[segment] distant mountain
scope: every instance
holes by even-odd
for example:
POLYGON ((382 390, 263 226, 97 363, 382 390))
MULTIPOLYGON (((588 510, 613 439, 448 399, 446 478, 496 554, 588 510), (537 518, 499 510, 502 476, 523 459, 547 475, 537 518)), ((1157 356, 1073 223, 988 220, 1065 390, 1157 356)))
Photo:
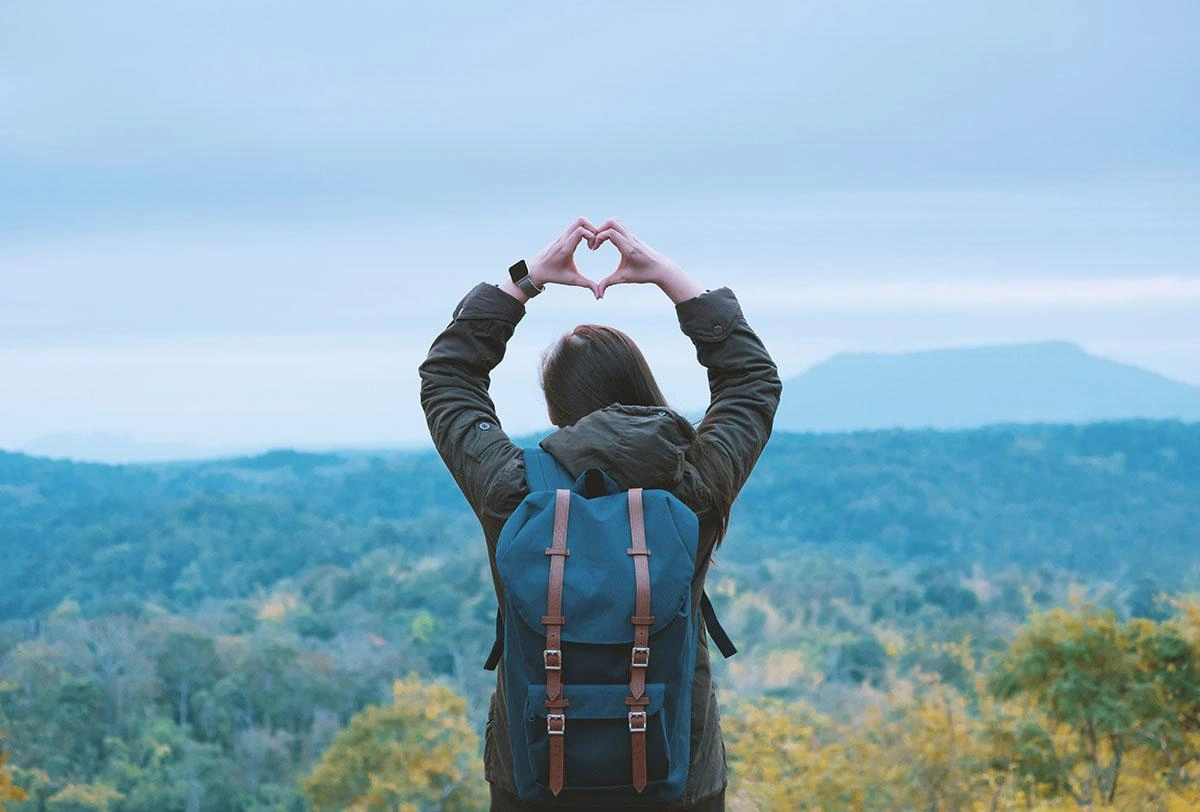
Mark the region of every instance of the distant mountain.
POLYGON ((1132 418, 1200 420, 1200 388, 1140 368, 1091 355, 1070 342, 1041 342, 892 354, 876 353, 850 353, 837 355, 784 382, 784 394, 776 420, 777 429, 796 431, 834 431, 887 428, 967 428, 999 423, 1055 422, 1076 423, 1132 418))
MULTIPOLYGON (((272 447, 222 446, 197 445, 180 442, 157 442, 141 440, 135 437, 98 432, 65 432, 41 436, 22 445, 15 450, 33 456, 54 459, 112 464, 133 464, 178 461, 197 461, 263 454, 272 451, 272 447)), ((366 456, 377 456, 391 452, 399 453, 425 449, 429 443, 393 444, 348 447, 324 444, 289 446, 291 450, 315 453, 335 453, 343 457, 366 456)))
MULTIPOLYGON (((1079 423, 1132 419, 1175 419, 1200 422, 1200 388, 1133 366, 1091 355, 1069 341, 934 350, 906 353, 841 353, 784 382, 784 394, 774 426, 778 431, 850 431, 881 428, 952 429, 1011 423, 1079 423)), ((172 442, 151 442, 127 436, 98 432, 53 434, 37 438, 15 449, 37 457, 118 464, 208 460, 265 453, 270 447, 203 446, 172 442)), ((433 449, 428 442, 341 447, 335 444, 293 445, 297 450, 350 456, 371 456, 433 449)), ((695 425, 703 418, 706 409, 702 406, 678 411, 695 425)), ((513 440, 532 445, 552 430, 549 426, 539 432, 513 440)))

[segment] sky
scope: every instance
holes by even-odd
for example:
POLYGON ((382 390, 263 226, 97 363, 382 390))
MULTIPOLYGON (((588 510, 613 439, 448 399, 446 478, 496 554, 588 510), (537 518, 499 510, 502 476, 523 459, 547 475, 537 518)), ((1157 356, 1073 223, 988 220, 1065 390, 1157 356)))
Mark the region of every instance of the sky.
MULTIPOLYGON (((1200 380, 1200 6, 1192 2, 636 3, 153 2, 114 0, 103 4, 3 3, 0 20, 0 448, 32 448, 47 435, 104 433, 187 454, 270 448, 428 445, 416 368, 462 296, 479 281, 500 282, 515 259, 533 256, 582 214, 597 223, 614 216, 710 289, 729 285, 787 378, 838 352, 910 350, 1056 339, 1198 385, 1200 380)), ((491 387, 503 427, 512 435, 548 426, 536 379, 537 353, 576 323, 597 321, 627 330, 643 348, 673 406, 691 412, 707 404, 706 379, 665 295, 647 286, 618 286, 597 303, 585 289, 553 287, 529 304, 491 387)), ((598 279, 617 264, 615 247, 577 255, 582 272, 598 279)))

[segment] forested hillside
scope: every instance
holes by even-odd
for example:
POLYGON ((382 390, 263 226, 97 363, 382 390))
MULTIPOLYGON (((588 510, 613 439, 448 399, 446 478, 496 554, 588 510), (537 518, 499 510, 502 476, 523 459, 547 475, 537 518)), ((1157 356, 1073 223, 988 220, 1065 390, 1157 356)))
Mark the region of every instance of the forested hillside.
MULTIPOLYGON (((1081 426, 1010 426, 959 432, 870 432, 840 435, 776 435, 739 500, 729 537, 710 576, 709 590, 741 652, 715 666, 725 717, 754 722, 728 728, 734 796, 743 808, 986 808, 1094 801, 1131 809, 1130 797, 1187 803, 1200 761, 1200 611, 1186 597, 1200 589, 1200 426, 1173 422, 1125 422, 1081 426)), ((8 775, 28 798, 14 810, 236 810, 480 808, 479 743, 493 676, 479 668, 492 640, 494 603, 479 527, 436 454, 314 455, 280 451, 254 458, 171 465, 107 467, 0 454, 0 733, 9 764, 0 765, 0 808, 8 775), (410 772, 395 773, 399 751, 410 772)))
MULTIPOLYGON (((1077 426, 1012 426, 953 432, 880 431, 843 434, 775 434, 739 500, 721 560, 749 562, 798 550, 866 550, 896 563, 925 558, 958 568, 1055 565, 1114 579, 1148 575, 1176 587, 1193 571, 1200 524, 1200 425, 1175 422, 1119 422, 1077 426)), ((278 451, 251 458, 154 466, 79 464, 0 453, 0 553, 7 564, 0 573, 0 617, 24 617, 48 610, 68 597, 88 610, 150 600, 184 611, 206 598, 239 598, 315 566, 349 564, 368 551, 395 549, 412 554, 473 547, 481 540, 476 521, 435 452, 346 457, 278 451)))

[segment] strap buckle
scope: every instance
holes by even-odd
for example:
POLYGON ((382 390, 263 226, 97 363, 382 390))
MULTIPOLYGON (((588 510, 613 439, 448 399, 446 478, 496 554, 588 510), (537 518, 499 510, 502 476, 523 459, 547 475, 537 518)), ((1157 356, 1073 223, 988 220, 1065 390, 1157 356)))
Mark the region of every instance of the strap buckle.
POLYGON ((649 647, 637 646, 633 646, 631 653, 631 667, 642 668, 647 668, 650 651, 649 647))
POLYGON ((629 732, 634 733, 645 733, 647 728, 647 713, 643 710, 628 712, 629 732))
POLYGON ((548 671, 561 671, 561 664, 562 658, 560 649, 544 649, 543 654, 544 668, 548 671))
POLYGON ((565 729, 565 715, 560 713, 550 713, 546 715, 547 727, 547 735, 564 735, 565 729))

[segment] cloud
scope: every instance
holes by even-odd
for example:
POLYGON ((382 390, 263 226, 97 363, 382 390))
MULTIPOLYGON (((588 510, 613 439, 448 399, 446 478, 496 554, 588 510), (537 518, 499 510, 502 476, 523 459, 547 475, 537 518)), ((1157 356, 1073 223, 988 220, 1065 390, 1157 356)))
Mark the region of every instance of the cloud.
POLYGON ((1102 277, 987 279, 859 279, 845 284, 808 280, 788 285, 755 281, 739 286, 739 298, 760 312, 861 311, 911 312, 955 309, 984 310, 1040 308, 1100 308, 1128 311, 1163 308, 1193 308, 1200 303, 1200 277, 1166 276, 1116 278, 1102 277))

